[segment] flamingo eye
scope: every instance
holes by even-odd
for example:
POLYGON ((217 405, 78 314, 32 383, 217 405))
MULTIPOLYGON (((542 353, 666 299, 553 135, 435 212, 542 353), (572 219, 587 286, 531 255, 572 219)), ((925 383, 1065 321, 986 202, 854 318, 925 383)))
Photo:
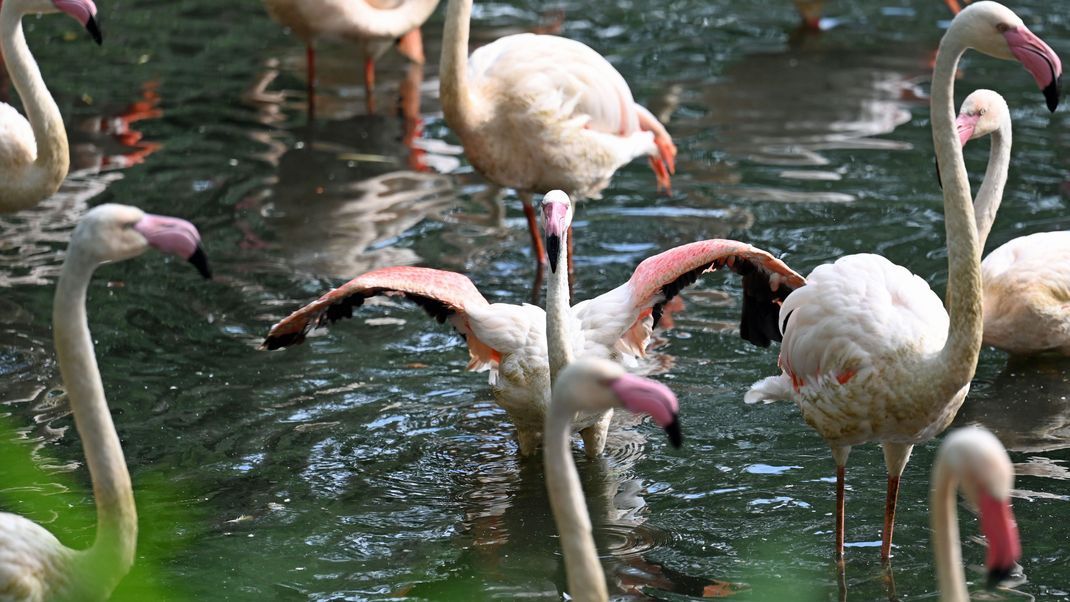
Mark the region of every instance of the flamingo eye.
POLYGON ((997 24, 996 28, 998 32, 1003 33, 1007 32, 1010 28, 1006 23, 1001 23, 997 24))
POLYGON ((979 116, 983 116, 985 115, 987 110, 982 108, 982 109, 979 110, 979 116))

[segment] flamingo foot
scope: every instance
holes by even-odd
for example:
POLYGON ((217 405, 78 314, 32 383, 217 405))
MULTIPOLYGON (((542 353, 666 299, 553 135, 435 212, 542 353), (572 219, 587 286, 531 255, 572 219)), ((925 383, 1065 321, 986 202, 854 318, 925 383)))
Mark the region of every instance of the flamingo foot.
POLYGON ((652 155, 648 157, 651 167, 655 174, 657 182, 657 192, 664 190, 666 194, 671 195, 671 180, 667 165, 661 158, 652 155))
POLYGON ((422 35, 419 28, 415 28, 399 38, 397 42, 398 51, 404 56, 413 62, 419 64, 425 64, 425 58, 422 42, 422 35))

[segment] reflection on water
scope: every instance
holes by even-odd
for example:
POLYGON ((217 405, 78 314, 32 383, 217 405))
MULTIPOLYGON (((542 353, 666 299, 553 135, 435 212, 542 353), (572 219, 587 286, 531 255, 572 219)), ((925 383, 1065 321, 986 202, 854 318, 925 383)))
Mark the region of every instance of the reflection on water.
MULTIPOLYGON (((87 204, 114 200, 192 218, 201 230, 219 278, 206 290, 146 260, 104 267, 90 294, 90 318, 105 384, 138 492, 141 516, 167 518, 168 527, 143 531, 138 555, 165 559, 155 577, 177 599, 561 599, 565 578, 538 462, 520 462, 506 421, 482 379, 466 373, 464 348, 453 334, 405 303, 369 308, 366 326, 317 338, 282 355, 254 351, 268 325, 341 281, 382 265, 417 264, 465 272, 492 301, 525 302, 533 276, 523 219, 510 196, 502 204, 467 165, 441 117, 436 91, 442 10, 424 28, 428 64, 416 70, 389 52, 378 77, 381 112, 365 116, 360 66, 345 47, 321 47, 319 120, 307 123, 302 51, 257 8, 196 0, 180 3, 137 0, 109 12, 109 27, 124 41, 106 46, 92 70, 50 68, 79 62, 84 47, 35 43, 68 124, 78 169, 58 195, 36 210, 0 219, 0 407, 20 426, 20 439, 87 483, 54 365, 48 321, 51 293, 67 233, 87 204), (176 490, 153 496, 149 475, 162 475, 176 490), (145 28, 144 19, 173 22, 175 27, 145 28)), ((682 158, 672 197, 655 197, 647 168, 639 163, 622 168, 604 199, 577 207, 577 298, 593 296, 625 281, 642 258, 695 239, 731 236, 776 251, 801 272, 838 254, 876 249, 940 286, 947 266, 923 89, 946 7, 936 1, 892 8, 870 3, 839 4, 846 23, 817 37, 791 36, 796 19, 788 4, 684 0, 670 7, 563 1, 564 20, 537 1, 478 1, 472 38, 480 43, 544 23, 597 48, 623 73, 638 99, 668 121, 682 158)), ((648 425, 623 425, 605 460, 578 462, 614 596, 632 599, 737 595, 750 600, 826 600, 838 596, 837 574, 829 562, 833 467, 825 446, 786 404, 754 409, 740 403, 744 389, 775 366, 776 350, 752 349, 738 340, 738 280, 712 275, 686 293, 686 309, 659 339, 645 369, 672 385, 682 401, 685 449, 671 453, 648 425)), ((1006 442, 1017 465, 1027 582, 1018 589, 1041 600, 1065 596, 1068 440, 1065 365, 1012 366, 988 351, 959 422, 982 421, 1006 442)), ((1050 159, 1067 153, 1065 113, 1043 114, 1028 78, 1007 76, 1014 67, 979 58, 967 65, 968 88, 995 87, 1016 107, 1016 154, 1001 221, 1016 233, 1066 227, 1062 166, 1050 159)), ((904 476, 894 571, 901 597, 932 597, 934 590, 926 512, 932 446, 921 446, 904 476)), ((876 542, 883 508, 884 463, 875 445, 851 452, 848 540, 876 542)), ((889 590, 874 548, 853 547, 847 556, 846 585, 851 600, 885 599, 889 590)), ((1058 49, 1070 48, 1070 26, 1039 0, 1020 1, 1027 23, 1058 49)), ((971 520, 963 518, 967 564, 984 558, 971 520)), ((62 34, 63 22, 28 20, 28 35, 62 34)), ((120 599, 149 599, 127 581, 120 599)), ((76 502, 93 515, 88 487, 76 502)), ((91 540, 92 524, 67 538, 91 540)))

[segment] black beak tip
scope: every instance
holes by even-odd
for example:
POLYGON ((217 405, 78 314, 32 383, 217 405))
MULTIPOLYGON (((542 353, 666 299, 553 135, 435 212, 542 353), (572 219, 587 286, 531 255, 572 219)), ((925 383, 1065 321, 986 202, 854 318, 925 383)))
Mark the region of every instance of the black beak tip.
POLYGON ((987 575, 986 588, 990 590, 994 589, 1001 583, 1011 577, 1013 570, 1013 564, 1012 566, 1002 567, 996 567, 990 568, 987 575))
POLYGON ((212 273, 208 263, 206 254, 204 252, 202 247, 198 246, 195 251, 188 260, 198 271, 205 279, 212 280, 212 273))
POLYGON ((668 437, 671 444, 675 448, 679 448, 682 446, 683 438, 679 421, 678 416, 674 416, 672 422, 665 426, 664 429, 668 437))
POLYGON ((90 16, 85 26, 87 31, 95 42, 99 45, 102 45, 103 39, 102 33, 97 22, 93 16, 90 16))
POLYGON ((556 273, 560 250, 560 237, 555 235, 548 235, 546 238, 546 249, 548 262, 550 266, 551 272, 556 273))
POLYGON ((1047 107, 1051 113, 1057 109, 1060 99, 1060 84, 1061 76, 1055 79, 1047 86, 1042 90, 1045 98, 1047 107))

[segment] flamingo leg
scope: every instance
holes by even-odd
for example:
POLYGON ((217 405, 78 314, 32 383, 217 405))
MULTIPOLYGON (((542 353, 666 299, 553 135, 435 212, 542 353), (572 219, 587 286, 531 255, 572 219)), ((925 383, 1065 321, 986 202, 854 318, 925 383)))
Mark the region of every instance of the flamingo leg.
POLYGON ((315 57, 315 51, 312 43, 308 43, 306 47, 307 93, 308 115, 309 120, 315 119, 315 84, 316 80, 315 57))
POLYGON ((842 562, 844 555, 845 510, 845 466, 838 465, 836 476, 836 503, 835 526, 835 559, 842 562))
POLYGON ((570 225, 567 232, 567 262, 569 293, 569 304, 572 304, 573 291, 575 283, 574 261, 573 258, 574 253, 573 232, 573 227, 570 225))
POLYGON ((523 192, 520 196, 532 241, 533 251, 540 266, 545 265, 548 261, 545 248, 540 234, 535 211, 531 203, 531 195, 523 192))
POLYGON ((889 442, 885 441, 881 443, 884 453, 886 466, 888 470, 888 478, 884 527, 882 534, 881 559, 886 563, 890 557, 891 546, 894 527, 895 512, 901 476, 914 446, 889 442))
POLYGON ((364 67, 364 77, 366 93, 366 106, 368 114, 374 114, 375 110, 374 88, 375 84, 375 68, 374 59, 369 56, 365 58, 364 67))
POLYGON ((420 29, 416 28, 403 35, 398 39, 397 46, 400 53, 414 63, 421 64, 425 63, 425 57, 422 42, 422 35, 420 29))
POLYGON ((416 142, 422 134, 422 119, 420 113, 420 86, 423 75, 423 64, 410 64, 406 76, 401 85, 400 103, 400 109, 404 122, 403 144, 409 149, 408 165, 412 170, 420 172, 429 172, 430 170, 426 162, 426 151, 420 147, 416 142))

